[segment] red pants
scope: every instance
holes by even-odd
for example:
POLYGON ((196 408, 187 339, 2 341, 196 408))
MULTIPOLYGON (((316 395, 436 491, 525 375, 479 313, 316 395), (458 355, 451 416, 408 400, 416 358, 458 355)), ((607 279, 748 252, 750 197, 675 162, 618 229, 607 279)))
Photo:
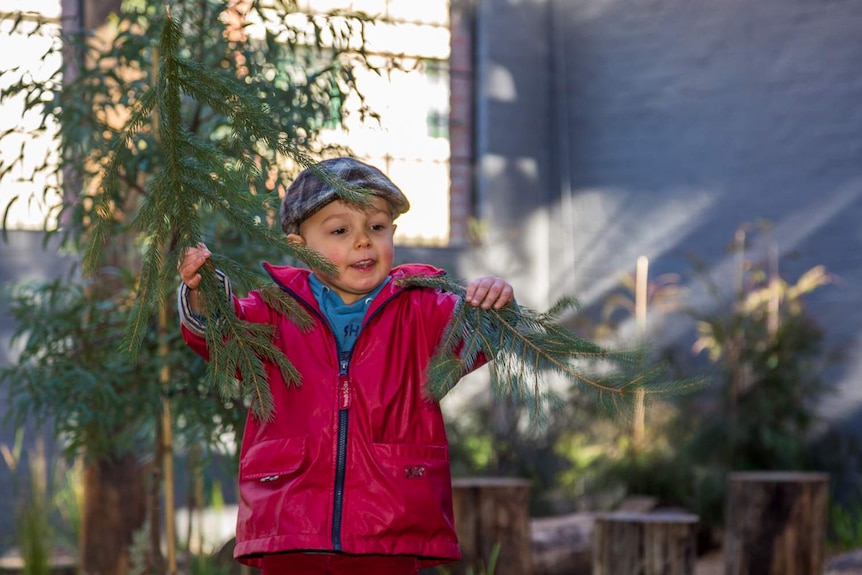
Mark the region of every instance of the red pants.
POLYGON ((419 570, 418 560, 414 557, 400 556, 360 555, 350 555, 323 553, 283 553, 263 556, 262 575, 417 575, 419 570))

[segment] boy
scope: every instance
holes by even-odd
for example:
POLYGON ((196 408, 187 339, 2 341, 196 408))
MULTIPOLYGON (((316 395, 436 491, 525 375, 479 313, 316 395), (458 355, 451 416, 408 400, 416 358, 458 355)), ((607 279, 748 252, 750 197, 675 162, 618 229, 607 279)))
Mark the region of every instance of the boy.
MULTIPOLYGON (((243 320, 275 324, 277 343, 302 375, 302 387, 287 387, 276 367, 267 367, 276 412, 272 421, 261 421, 250 415, 242 439, 239 478, 240 496, 235 557, 241 562, 262 568, 264 574, 374 573, 391 575, 416 574, 419 568, 457 560, 460 554, 454 529, 447 440, 439 405, 427 399, 424 389, 426 370, 458 299, 454 294, 423 288, 406 289, 397 285, 397 278, 444 273, 423 263, 393 267, 395 219, 410 208, 401 190, 378 169, 348 157, 320 162, 332 175, 373 193, 367 207, 342 202, 331 187, 306 168, 289 187, 281 206, 280 221, 289 241, 301 243, 327 257, 337 267, 338 275, 264 263, 274 282, 307 308, 316 321, 313 331, 305 332, 267 306, 257 292, 233 300, 236 312, 243 320)), ((203 244, 188 250, 181 263, 180 314, 185 342, 206 359, 207 353, 196 290, 202 280, 198 271, 211 254, 203 244)), ((513 287, 501 278, 483 277, 468 284, 465 300, 472 305, 498 309, 513 301, 513 287)), ((466 372, 479 366, 464 366, 466 372)))

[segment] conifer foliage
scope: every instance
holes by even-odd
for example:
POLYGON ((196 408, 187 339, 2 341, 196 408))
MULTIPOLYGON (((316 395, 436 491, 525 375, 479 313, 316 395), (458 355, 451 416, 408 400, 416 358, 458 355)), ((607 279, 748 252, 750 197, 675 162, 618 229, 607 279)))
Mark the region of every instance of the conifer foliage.
MULTIPOLYGON (((333 272, 332 264, 316 252, 285 240, 283 234, 256 214, 276 213, 278 195, 249 193, 260 174, 251 149, 233 158, 195 135, 183 125, 181 110, 183 97, 190 97, 228 118, 239 141, 255 141, 306 166, 313 166, 301 148, 273 123, 267 109, 242 83, 231 77, 215 73, 182 56, 183 32, 168 8, 159 44, 158 76, 154 86, 142 95, 115 141, 97 198, 96 218, 90 230, 84 256, 84 268, 93 272, 98 268, 103 247, 109 241, 114 224, 112 207, 121 197, 118 172, 137 132, 157 117, 157 136, 163 147, 163 169, 153 178, 134 222, 147 239, 137 297, 131 311, 123 342, 124 352, 135 359, 154 311, 175 288, 177 267, 186 249, 202 239, 202 213, 219 215, 242 234, 290 258, 298 259, 317 269, 333 272)), ((272 328, 241 321, 234 314, 214 273, 216 266, 246 286, 263 288, 260 278, 227 258, 213 254, 213 262, 202 270, 201 290, 207 321, 207 338, 211 355, 209 376, 227 398, 236 392, 235 375, 243 381, 242 390, 260 418, 272 417, 273 407, 264 370, 265 361, 277 365, 287 383, 300 384, 300 375, 272 342, 272 328)), ((311 324, 306 312, 293 300, 277 290, 263 290, 268 302, 300 324, 311 324)), ((345 186, 338 186, 339 193, 346 201, 365 203, 365 194, 345 186)))
POLYGON ((667 378, 664 366, 658 363, 647 363, 647 348, 611 349, 577 335, 557 321, 565 311, 577 311, 578 304, 573 298, 563 298, 544 314, 518 305, 508 305, 499 310, 488 310, 464 304, 465 288, 447 277, 417 276, 399 280, 405 286, 433 288, 454 293, 462 298, 445 332, 438 350, 429 367, 429 394, 436 399, 442 398, 462 377, 466 366, 474 364, 480 355, 490 360, 491 387, 494 395, 530 409, 530 415, 535 422, 540 422, 547 411, 561 404, 562 400, 545 381, 545 374, 553 373, 595 397, 600 406, 615 414, 627 414, 638 389, 651 396, 683 391, 696 385, 696 381, 674 381, 667 378))
MULTIPOLYGON (((343 183, 316 166, 284 129, 273 123, 268 109, 238 79, 213 72, 182 56, 183 32, 168 8, 159 45, 158 75, 155 84, 140 98, 123 130, 116 139, 97 199, 96 218, 85 250, 84 268, 97 270, 102 247, 109 240, 113 224, 112 208, 119 200, 117 175, 137 131, 157 117, 157 136, 163 147, 163 170, 154 177, 134 222, 147 238, 139 289, 124 336, 124 351, 134 359, 146 332, 151 314, 175 288, 177 267, 186 248, 196 245, 202 237, 202 213, 218 214, 244 235, 289 258, 299 259, 313 268, 333 273, 333 265, 319 254, 300 245, 287 242, 281 232, 257 215, 277 212, 277 195, 250 193, 260 176, 253 151, 246 150, 232 156, 200 139, 183 125, 181 110, 183 98, 193 98, 228 118, 238 141, 254 141, 313 170, 332 183, 343 201, 365 204, 368 194, 343 183)), ((466 305, 459 306, 429 371, 429 391, 434 398, 442 397, 463 374, 463 365, 473 362, 480 353, 490 360, 494 393, 529 407, 536 417, 557 401, 544 384, 542 374, 550 370, 594 392, 599 401, 619 412, 639 388, 653 394, 680 388, 679 383, 664 384, 659 367, 645 368, 643 350, 612 351, 576 336, 554 320, 575 303, 565 298, 544 315, 512 306, 499 311, 485 311, 466 305)), ((226 398, 242 392, 259 418, 271 419, 274 409, 264 367, 267 362, 278 366, 287 384, 301 385, 301 376, 273 343, 273 327, 245 322, 236 317, 215 274, 216 266, 244 286, 260 290, 267 302, 301 326, 311 326, 311 319, 299 304, 225 256, 214 255, 202 272, 201 293, 207 324, 206 336, 210 352, 209 377, 226 398)), ((437 278, 411 278, 405 284, 442 289, 464 296, 464 288, 449 280, 437 278)))
MULTIPOLYGON (((203 363, 172 339, 167 357, 154 349, 179 334, 172 324, 177 275, 173 265, 192 237, 218 247, 215 263, 230 276, 238 292, 261 284, 260 260, 298 252, 264 224, 273 219, 279 189, 305 157, 327 151, 319 132, 345 120, 347 99, 365 104, 354 71, 370 67, 364 44, 367 16, 341 12, 306 13, 292 0, 226 3, 221 0, 176 0, 170 3, 123 0, 121 7, 87 29, 71 19, 68 27, 30 12, 6 14, 11 36, 43 38, 37 73, 20 58, 11 57, 0 63, 4 83, 0 104, 14 110, 23 104, 22 122, 0 131, 4 151, 19 148, 19 154, 0 154, 0 176, 12 199, 0 213, 3 236, 15 226, 11 206, 37 206, 43 209, 45 246, 60 247, 72 269, 59 281, 10 292, 10 307, 18 325, 15 338, 28 349, 14 364, 0 370, 0 386, 8 389, 18 417, 37 413, 63 420, 63 437, 76 436, 75 446, 110 446, 140 454, 141 445, 117 441, 116 430, 100 438, 89 436, 103 428, 127 427, 128 436, 144 441, 151 436, 153 418, 160 417, 159 394, 181 404, 182 422, 176 429, 189 436, 219 438, 243 423, 222 410, 237 405, 237 395, 219 397, 215 387, 200 380, 203 363), (86 340, 93 353, 79 353, 65 342, 79 340, 81 329, 97 330, 102 312, 111 316, 110 333, 86 340), (114 402, 93 413, 86 400, 94 394, 84 384, 100 385, 98 392, 114 402), (29 142, 55 140, 57 149, 43 155, 29 142), (86 246, 89 277, 82 278, 77 260, 86 246), (149 376, 168 366, 170 381, 157 384, 149 376), (282 162, 286 146, 294 150, 294 162, 282 162), (85 424, 94 416, 102 417, 101 428, 85 424), (134 405, 136 419, 125 416, 125 405, 134 405), (167 9, 172 9, 174 21, 165 29, 167 9), (124 354, 116 354, 125 332, 124 354), (182 105, 182 121, 177 121, 177 103, 182 105), (115 374, 105 371, 122 361, 115 374), (76 318, 79 309, 95 310, 76 318), (46 393, 46 381, 58 387, 46 393), (76 416, 79 406, 88 417, 76 416), (73 408, 68 398, 81 400, 73 408)), ((263 292, 273 306, 301 322, 301 311, 265 287, 263 292)), ((232 376, 223 378, 222 392, 237 388, 232 376)), ((210 304, 214 314, 224 298, 210 304)), ((359 202, 364 196, 343 190, 359 202)))

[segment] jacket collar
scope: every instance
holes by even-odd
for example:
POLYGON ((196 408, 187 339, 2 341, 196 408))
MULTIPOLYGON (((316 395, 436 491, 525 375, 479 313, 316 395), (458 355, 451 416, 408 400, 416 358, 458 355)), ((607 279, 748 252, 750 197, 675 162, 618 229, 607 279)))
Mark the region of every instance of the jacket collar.
MULTIPOLYGON (((296 295, 309 302, 315 302, 309 283, 308 278, 311 272, 307 269, 290 266, 278 266, 264 261, 263 266, 274 282, 287 291, 296 295)), ((397 284, 397 280, 418 275, 427 276, 445 275, 445 271, 428 264, 413 263, 395 266, 388 275, 393 279, 383 289, 379 296, 388 297, 404 290, 397 284)))

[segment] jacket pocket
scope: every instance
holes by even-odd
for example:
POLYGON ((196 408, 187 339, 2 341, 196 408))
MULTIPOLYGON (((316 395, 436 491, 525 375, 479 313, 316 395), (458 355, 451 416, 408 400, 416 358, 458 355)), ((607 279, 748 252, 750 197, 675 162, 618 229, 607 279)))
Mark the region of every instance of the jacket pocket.
POLYGON ((455 539, 452 520, 451 485, 448 456, 448 447, 444 445, 388 444, 373 444, 373 461, 369 466, 375 489, 366 491, 367 497, 359 501, 354 499, 354 510, 363 515, 364 536, 391 538, 416 545, 423 545, 433 538, 455 539))
POLYGON ((243 454, 240 467, 239 481, 257 480, 262 483, 273 482, 297 472, 302 466, 305 460, 307 436, 293 436, 262 441, 253 445, 243 454))
POLYGON ((294 525, 299 515, 294 511, 298 504, 291 500, 297 490, 296 486, 307 466, 307 436, 293 436, 262 441, 250 447, 242 456, 240 464, 239 481, 240 501, 237 526, 237 541, 273 536, 286 529, 293 532, 308 527, 294 525))

